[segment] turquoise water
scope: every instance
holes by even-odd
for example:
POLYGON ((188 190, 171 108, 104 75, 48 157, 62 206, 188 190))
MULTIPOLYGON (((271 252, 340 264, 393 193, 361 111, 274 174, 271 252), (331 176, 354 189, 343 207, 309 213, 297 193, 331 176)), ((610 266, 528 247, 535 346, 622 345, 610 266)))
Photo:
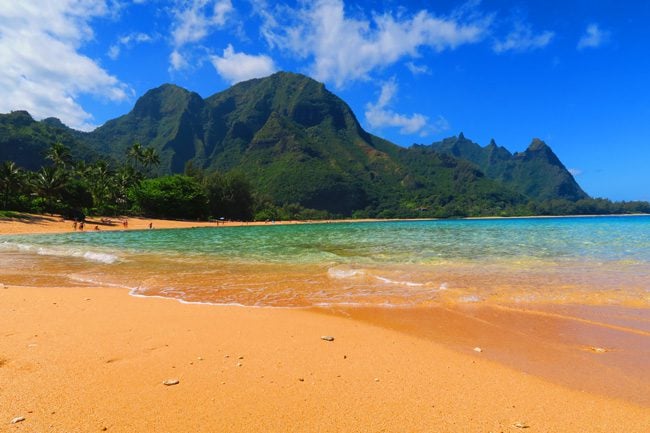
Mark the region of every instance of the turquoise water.
POLYGON ((354 305, 416 305, 445 302, 566 302, 600 304, 627 304, 647 306, 650 302, 650 216, 632 217, 558 218, 310 224, 167 230, 74 233, 55 235, 6 236, 0 239, 0 281, 13 284, 54 285, 77 285, 100 284, 127 287, 135 294, 173 297, 188 301, 265 306, 354 305))

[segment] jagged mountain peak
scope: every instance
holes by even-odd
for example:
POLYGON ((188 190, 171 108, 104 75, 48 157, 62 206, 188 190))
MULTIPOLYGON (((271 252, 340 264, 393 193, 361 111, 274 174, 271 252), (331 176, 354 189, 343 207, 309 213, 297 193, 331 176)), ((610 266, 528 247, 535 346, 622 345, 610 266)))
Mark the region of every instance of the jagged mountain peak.
POLYGON ((549 146, 542 140, 538 138, 533 138, 530 144, 527 149, 529 151, 537 151, 545 149, 549 149, 549 146))
POLYGON ((533 199, 540 199, 563 198, 571 200, 575 200, 588 197, 576 182, 557 156, 545 142, 535 137, 525 151, 512 154, 506 149, 497 145, 493 139, 485 148, 467 139, 460 140, 461 135, 457 138, 453 137, 431 145, 433 149, 471 162, 477 166, 488 176, 533 199))

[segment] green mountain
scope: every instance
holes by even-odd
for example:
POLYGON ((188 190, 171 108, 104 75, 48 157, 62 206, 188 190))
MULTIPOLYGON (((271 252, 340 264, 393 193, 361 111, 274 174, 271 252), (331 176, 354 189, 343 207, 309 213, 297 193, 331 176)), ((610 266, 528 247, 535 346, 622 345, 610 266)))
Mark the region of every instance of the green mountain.
MULTIPOLYGON (((178 173, 183 171, 187 164, 210 171, 238 170, 246 174, 259 194, 279 204, 298 203, 303 206, 344 214, 360 209, 429 209, 441 202, 448 203, 464 194, 476 202, 485 202, 481 195, 504 190, 502 186, 478 174, 473 178, 458 174, 464 170, 472 171, 463 164, 450 164, 431 154, 422 156, 429 171, 418 168, 423 163, 412 156, 419 153, 407 150, 364 131, 349 106, 319 83, 303 75, 279 72, 270 77, 243 82, 203 100, 197 94, 172 85, 165 85, 149 91, 139 99, 131 112, 108 123, 84 137, 98 151, 119 159, 135 141, 154 147, 161 156, 160 173, 178 173)), ((508 202, 519 202, 522 198, 508 191, 508 202)))
POLYGON ((574 201, 588 197, 548 145, 539 139, 534 139, 525 151, 512 154, 505 148, 497 146, 493 139, 485 148, 467 139, 461 133, 458 137, 451 137, 430 145, 432 149, 473 163, 490 178, 498 181, 511 189, 535 200, 564 199, 574 201))
POLYGON ((89 161, 100 156, 118 162, 125 161, 127 149, 137 142, 155 149, 160 156, 159 174, 181 173, 189 166, 207 171, 239 171, 249 179, 258 197, 279 205, 297 203, 307 208, 321 209, 346 216, 357 210, 373 216, 430 216, 498 214, 502 210, 527 203, 530 199, 569 198, 573 200, 586 196, 550 149, 536 140, 526 152, 514 155, 492 144, 484 149, 461 136, 428 146, 401 147, 364 131, 349 106, 319 83, 303 75, 281 72, 268 77, 243 82, 205 99, 193 92, 168 84, 149 91, 137 101, 132 111, 88 133, 74 131, 51 119, 36 123, 25 111, 0 115, 0 160, 8 159, 32 169, 42 164, 44 152, 53 141, 61 141, 73 150, 73 155, 89 161))
POLYGON ((59 142, 71 149, 71 156, 75 159, 84 160, 95 159, 98 155, 85 143, 76 138, 78 132, 70 129, 55 118, 48 118, 41 121, 35 121, 27 111, 15 111, 7 114, 0 114, 0 162, 5 160, 14 161, 17 165, 30 170, 36 170, 47 163, 45 156, 52 143, 59 142))

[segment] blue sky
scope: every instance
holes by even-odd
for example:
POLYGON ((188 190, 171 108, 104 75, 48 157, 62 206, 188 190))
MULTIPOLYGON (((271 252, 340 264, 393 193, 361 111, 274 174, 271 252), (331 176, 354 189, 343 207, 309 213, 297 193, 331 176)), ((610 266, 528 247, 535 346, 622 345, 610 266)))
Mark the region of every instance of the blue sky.
POLYGON ((0 113, 26 108, 37 119, 55 115, 71 127, 88 130, 129 111, 139 96, 151 88, 170 81, 206 97, 240 81, 284 70, 303 73, 326 83, 328 88, 349 103, 365 129, 401 145, 427 144, 461 132, 483 146, 492 138, 513 152, 524 150, 535 136, 548 142, 589 195, 619 200, 650 199, 650 7, 646 0, 614 1, 599 0, 545 1, 484 0, 480 1, 361 1, 335 0, 274 2, 265 0, 0 0, 0 113))

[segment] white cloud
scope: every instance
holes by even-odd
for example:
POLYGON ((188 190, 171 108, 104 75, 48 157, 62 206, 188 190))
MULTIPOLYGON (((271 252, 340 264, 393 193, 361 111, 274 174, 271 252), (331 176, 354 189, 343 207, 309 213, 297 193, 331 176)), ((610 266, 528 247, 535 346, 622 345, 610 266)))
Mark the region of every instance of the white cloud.
POLYGON ((209 32, 214 28, 222 27, 226 22, 227 15, 234 10, 230 0, 193 0, 189 2, 185 1, 178 3, 184 6, 174 9, 174 14, 175 20, 172 33, 173 42, 176 47, 180 47, 186 44, 199 41, 208 35, 209 32))
POLYGON ((430 69, 425 65, 416 65, 415 63, 411 62, 407 62, 406 65, 407 69, 414 75, 423 75, 423 74, 427 75, 431 73, 430 69))
POLYGON ((84 43, 93 38, 93 32, 89 25, 90 19, 109 15, 110 11, 104 0, 59 0, 55 2, 42 0, 38 1, 0 1, 0 112, 23 109, 28 111, 36 118, 56 116, 69 126, 80 129, 93 129, 92 116, 76 101, 80 95, 86 94, 118 101, 128 98, 131 94, 127 87, 92 59, 79 52, 84 43))
POLYGON ((380 95, 376 103, 370 103, 366 104, 365 117, 371 127, 376 128, 395 127, 400 128, 400 134, 414 134, 418 133, 422 136, 448 129, 450 124, 440 115, 432 124, 427 116, 417 113, 409 115, 399 114, 388 108, 390 104, 396 96, 398 89, 397 82, 393 79, 382 84, 380 95))
POLYGON ((496 53, 502 53, 507 51, 524 52, 546 47, 551 41, 555 34, 551 31, 545 31, 539 34, 535 35, 529 25, 517 23, 512 32, 509 33, 504 40, 494 42, 493 49, 496 53))
POLYGON ((234 10, 231 0, 177 0, 177 5, 172 11, 174 21, 172 25, 172 40, 174 51, 170 57, 170 70, 178 70, 189 66, 189 62, 185 61, 188 54, 181 54, 181 49, 187 45, 199 42, 209 35, 214 30, 222 27, 226 24, 228 16, 235 11, 234 10))
POLYGON ((272 13, 260 6, 257 11, 266 21, 260 30, 271 46, 285 49, 302 58, 313 59, 309 73, 317 79, 332 82, 339 88, 350 80, 365 79, 374 70, 391 65, 405 57, 417 57, 419 49, 426 47, 439 52, 466 44, 478 42, 485 36, 491 23, 491 17, 474 16, 461 23, 464 15, 459 13, 451 17, 438 17, 424 10, 410 16, 388 13, 373 16, 371 20, 346 16, 343 0, 319 0, 313 3, 303 3, 303 7, 296 10, 285 8, 272 13))
POLYGON ((610 33, 601 29, 597 24, 589 24, 586 29, 585 32, 580 39, 577 45, 577 49, 581 50, 585 48, 595 48, 599 47, 604 43, 608 41, 610 33))
POLYGON ((150 35, 143 33, 132 33, 118 38, 117 42, 110 47, 108 53, 109 58, 113 60, 117 59, 121 53, 122 48, 130 48, 136 44, 143 43, 148 43, 153 41, 153 39, 150 35))
POLYGON ((584 172, 580 169, 576 168, 569 168, 568 170, 571 175, 575 177, 576 177, 582 174, 584 172))
POLYGON ((170 70, 178 70, 186 68, 188 65, 188 63, 184 56, 179 52, 179 51, 175 50, 170 54, 169 61, 170 59, 170 70))
POLYGON ((268 76, 277 70, 272 59, 265 55, 251 55, 243 53, 237 53, 231 45, 229 45, 223 52, 223 56, 212 56, 211 60, 216 70, 221 76, 232 84, 249 79, 268 76))

